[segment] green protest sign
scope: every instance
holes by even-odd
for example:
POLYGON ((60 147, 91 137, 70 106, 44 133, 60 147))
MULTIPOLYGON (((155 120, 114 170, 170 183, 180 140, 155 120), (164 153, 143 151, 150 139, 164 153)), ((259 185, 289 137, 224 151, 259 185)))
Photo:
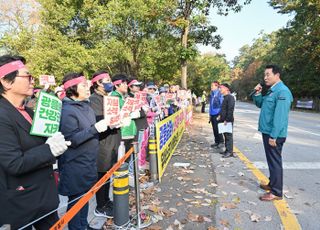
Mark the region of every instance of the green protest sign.
POLYGON ((38 99, 31 129, 30 133, 31 135, 42 136, 48 137, 51 136, 59 130, 60 119, 62 103, 56 96, 43 92, 41 92, 38 99))

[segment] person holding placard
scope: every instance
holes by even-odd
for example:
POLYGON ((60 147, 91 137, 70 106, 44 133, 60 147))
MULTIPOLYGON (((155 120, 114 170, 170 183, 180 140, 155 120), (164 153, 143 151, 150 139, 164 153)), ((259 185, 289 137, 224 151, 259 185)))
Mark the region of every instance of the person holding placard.
POLYGON ((62 133, 57 133, 48 138, 30 135, 31 126, 33 119, 33 110, 23 106, 25 99, 33 94, 34 84, 34 80, 28 69, 25 65, 25 58, 18 56, 12 56, 6 55, 0 57, 0 155, 0 227, 4 224, 9 224, 12 229, 18 229, 42 217, 41 219, 26 228, 30 229, 33 227, 36 229, 48 229, 59 219, 56 211, 45 217, 43 216, 55 210, 59 206, 59 201, 57 189, 54 177, 53 166, 57 157, 64 153, 70 143, 66 142, 62 133))
MULTIPOLYGON (((140 105, 141 107, 137 110, 131 113, 131 117, 134 121, 137 129, 137 133, 134 138, 134 141, 138 142, 139 140, 139 134, 143 129, 143 134, 141 138, 141 143, 139 151, 139 158, 138 162, 140 168, 145 167, 146 167, 146 150, 148 139, 148 134, 149 134, 147 118, 146 113, 148 112, 149 108, 145 105, 140 105)), ((128 92, 129 97, 134 98, 138 101, 137 96, 139 95, 142 84, 142 82, 140 82, 136 79, 132 77, 129 81, 128 85, 129 89, 129 94, 128 92)))
POLYGON ((126 102, 126 97, 128 90, 127 80, 128 80, 127 76, 123 74, 117 74, 112 77, 112 81, 114 85, 114 91, 111 92, 111 96, 114 96, 119 98, 119 103, 121 112, 120 113, 121 121, 122 125, 121 130, 121 137, 122 139, 125 143, 126 151, 127 151, 132 147, 131 145, 137 132, 137 131, 135 123, 130 115, 131 111, 124 111, 124 107, 126 102), (126 114, 130 114, 127 117, 126 114))
MULTIPOLYGON (((99 151, 97 163, 98 173, 98 179, 102 178, 106 172, 110 170, 117 161, 117 153, 120 143, 121 139, 120 128, 115 128, 113 129, 109 129, 99 134, 99 151)), ((90 106, 94 111, 96 116, 96 120, 99 121, 104 118, 104 107, 103 109, 104 101, 104 96, 108 96, 113 89, 113 84, 110 77, 108 73, 104 71, 99 71, 94 73, 91 80, 92 85, 91 90, 92 93, 90 97, 90 106)), ((103 217, 112 218, 113 216, 113 204, 109 197, 110 183, 110 179, 97 191, 96 196, 97 206, 94 211, 94 215, 103 217)))
MULTIPOLYGON (((65 136, 67 140, 71 141, 71 145, 64 155, 59 158, 58 162, 58 166, 60 174, 60 179, 58 188, 61 195, 68 196, 70 202, 86 193, 97 181, 97 158, 99 150, 99 133, 103 133, 107 130, 110 121, 103 119, 97 122, 95 114, 89 103, 88 99, 90 95, 89 85, 85 77, 80 73, 69 73, 64 76, 63 81, 64 94, 66 95, 63 100, 61 116, 60 129, 65 136)), ((69 230, 82 230, 87 229, 88 224, 87 220, 88 210, 88 203, 72 218, 68 225, 69 230)), ((76 202, 68 203, 68 210, 73 206, 76 202)))
MULTIPOLYGON (((235 101, 234 97, 230 94, 231 90, 230 85, 226 83, 219 85, 219 89, 221 93, 224 97, 221 107, 221 110, 219 115, 217 119, 220 123, 222 122, 226 126, 231 123, 232 127, 233 125, 234 119, 234 115, 235 101)), ((233 135, 232 131, 230 132, 225 132, 223 133, 225 141, 225 151, 221 153, 223 154, 223 158, 226 158, 233 157, 233 135)))
MULTIPOLYGON (((146 111, 147 113, 148 109, 146 106, 141 106, 138 110, 134 111, 130 114, 131 118, 134 120, 137 130, 137 131, 144 130, 148 128, 148 124, 146 116, 146 111)), ((132 98, 135 98, 135 95, 140 92, 140 88, 142 84, 142 82, 137 81, 137 79, 132 78, 131 80, 130 78, 128 85, 129 91, 128 96, 132 98)), ((138 141, 138 135, 136 134, 134 138, 134 141, 138 141)))

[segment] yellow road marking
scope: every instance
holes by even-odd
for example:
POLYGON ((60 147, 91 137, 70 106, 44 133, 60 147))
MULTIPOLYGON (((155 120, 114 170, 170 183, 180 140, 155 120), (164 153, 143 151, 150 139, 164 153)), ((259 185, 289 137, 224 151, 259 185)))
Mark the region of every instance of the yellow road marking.
MULTIPOLYGON (((291 211, 285 199, 281 199, 283 200, 272 201, 275 206, 279 214, 282 223, 285 230, 301 230, 301 227, 296 217, 291 211)), ((261 183, 268 183, 269 179, 257 168, 254 165, 238 148, 234 147, 234 152, 236 153, 240 160, 244 162, 248 169, 250 169, 255 176, 260 182, 261 183)))

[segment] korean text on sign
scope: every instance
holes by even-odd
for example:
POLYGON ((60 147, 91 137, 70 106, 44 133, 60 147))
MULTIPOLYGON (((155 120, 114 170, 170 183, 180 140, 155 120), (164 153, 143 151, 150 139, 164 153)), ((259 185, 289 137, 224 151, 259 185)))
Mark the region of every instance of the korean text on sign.
POLYGON ((114 96, 104 96, 104 118, 110 118, 110 125, 117 125, 120 121, 120 111, 119 98, 114 96))
POLYGON ((41 92, 38 100, 34 116, 33 123, 31 129, 30 134, 40 136, 47 136, 45 137, 51 136, 55 133, 58 132, 59 128, 61 112, 62 102, 56 97, 50 94, 43 92, 41 92))

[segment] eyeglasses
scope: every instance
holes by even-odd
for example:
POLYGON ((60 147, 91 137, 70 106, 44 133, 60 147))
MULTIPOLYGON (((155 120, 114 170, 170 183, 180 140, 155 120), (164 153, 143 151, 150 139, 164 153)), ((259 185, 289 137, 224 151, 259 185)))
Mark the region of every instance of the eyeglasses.
POLYGON ((29 82, 32 82, 34 79, 32 75, 18 76, 20 75, 17 76, 15 77, 19 77, 28 78, 29 82))

